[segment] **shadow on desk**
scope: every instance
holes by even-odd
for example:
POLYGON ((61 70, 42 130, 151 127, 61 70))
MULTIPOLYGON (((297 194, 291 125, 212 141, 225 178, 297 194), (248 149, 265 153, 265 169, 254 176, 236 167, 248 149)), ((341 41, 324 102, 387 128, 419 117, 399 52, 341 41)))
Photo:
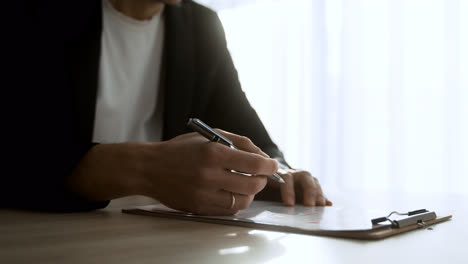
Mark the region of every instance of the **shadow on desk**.
POLYGON ((266 262, 284 254, 285 249, 280 240, 287 235, 282 233, 259 231, 235 227, 170 219, 124 214, 120 212, 123 207, 150 204, 155 204, 154 200, 144 197, 128 197, 112 201, 107 208, 95 211, 66 214, 33 212, 17 210, 0 210, 0 263, 36 263, 237 263, 261 263, 266 262))

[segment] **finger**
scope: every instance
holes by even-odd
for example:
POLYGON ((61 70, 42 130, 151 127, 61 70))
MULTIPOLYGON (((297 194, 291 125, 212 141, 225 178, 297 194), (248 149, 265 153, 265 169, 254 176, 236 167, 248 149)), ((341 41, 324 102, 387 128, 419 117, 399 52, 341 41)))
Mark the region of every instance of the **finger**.
POLYGON ((219 190, 214 192, 210 192, 207 196, 210 200, 210 204, 217 207, 221 209, 238 211, 239 210, 247 208, 250 205, 251 201, 248 195, 244 195, 223 190, 219 190))
POLYGON ((261 175, 255 176, 248 176, 240 174, 225 170, 224 170, 217 175, 212 180, 214 186, 219 186, 221 189, 232 192, 245 195, 254 195, 261 191, 265 186, 267 182, 267 178, 261 175))
POLYGON ((285 183, 280 185, 280 191, 282 199, 284 204, 288 206, 293 206, 295 203, 294 181, 293 175, 289 173, 285 174, 281 174, 281 176, 285 182, 285 183))
POLYGON ((307 201, 311 201, 315 200, 315 205, 320 206, 332 206, 333 204, 324 194, 320 184, 317 178, 312 176, 307 171, 304 177, 305 177, 313 182, 314 187, 305 189, 304 185, 303 184, 304 200, 304 204, 309 204, 309 202, 307 201))
POLYGON ((244 195, 236 193, 223 190, 219 190, 218 193, 222 198, 223 196, 223 201, 219 200, 222 203, 217 203, 216 205, 224 209, 225 209, 237 212, 237 211, 247 209, 250 205, 254 199, 254 195, 244 195), (226 207, 226 200, 227 199, 228 204, 226 207))
POLYGON ((230 209, 226 209, 216 206, 205 206, 205 207, 192 211, 188 211, 190 212, 197 215, 214 216, 228 216, 236 214, 239 210, 230 209))
POLYGON ((303 201, 304 205, 309 206, 313 206, 317 205, 324 206, 326 203, 326 201, 322 191, 320 185, 315 177, 311 176, 308 172, 302 172, 301 176, 299 177, 300 179, 300 183, 301 183, 304 195, 303 196, 303 201))
POLYGON ((312 177, 308 172, 300 171, 295 174, 296 177, 299 184, 302 189, 303 195, 303 204, 306 206, 314 206, 316 205, 315 192, 317 187, 315 182, 312 177))
POLYGON ((245 195, 234 193, 228 191, 222 190, 217 190, 219 191, 205 193, 201 202, 205 205, 197 207, 196 213, 206 215, 210 214, 221 215, 232 215, 236 213, 240 210, 247 209, 253 200, 254 195, 245 195))
POLYGON ((224 131, 220 129, 214 129, 218 132, 233 142, 234 146, 236 146, 238 149, 243 150, 249 152, 258 154, 267 158, 270 156, 265 153, 258 147, 247 137, 238 135, 228 132, 224 131))
POLYGON ((257 154, 232 149, 228 148, 224 148, 222 160, 223 160, 223 165, 225 169, 232 170, 257 175, 270 175, 276 172, 278 168, 278 164, 275 159, 266 158, 257 154))
POLYGON ((316 204, 320 206, 326 206, 327 202, 327 200, 323 192, 320 184, 317 178, 312 176, 312 178, 314 181, 317 189, 316 196, 316 204))

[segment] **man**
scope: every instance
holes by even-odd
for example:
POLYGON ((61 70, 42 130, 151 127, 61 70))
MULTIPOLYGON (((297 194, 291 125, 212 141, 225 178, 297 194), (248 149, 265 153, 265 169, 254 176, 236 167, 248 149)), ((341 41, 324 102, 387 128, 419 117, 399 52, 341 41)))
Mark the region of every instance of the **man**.
POLYGON ((255 197, 271 198, 278 194, 286 205, 295 205, 296 199, 309 206, 332 204, 325 197, 316 178, 304 171, 290 169, 277 147, 272 141, 242 91, 226 43, 221 23, 214 12, 191 1, 165 0, 105 0, 80 2, 71 8, 45 6, 30 7, 31 26, 40 29, 31 33, 35 40, 35 46, 28 50, 33 66, 45 61, 50 67, 35 67, 34 84, 28 80, 21 80, 15 85, 27 90, 35 97, 25 102, 28 118, 17 113, 10 125, 16 125, 17 131, 9 137, 18 139, 20 145, 8 146, 13 156, 8 165, 19 169, 12 175, 5 178, 9 189, 2 198, 5 206, 64 211, 90 210, 106 206, 109 200, 135 194, 150 196, 175 209, 201 214, 229 215, 248 207, 255 197), (209 142, 199 134, 187 130, 185 123, 189 117, 197 117, 212 126, 222 129, 218 131, 231 140, 241 151, 231 149, 223 145, 209 142), (283 167, 279 172, 286 184, 269 181, 265 176, 278 171, 278 163, 283 167), (28 153, 28 166, 20 167, 24 160, 21 151, 28 153), (27 144, 22 141, 32 135, 40 139, 27 144), (28 120, 28 126, 36 128, 34 132, 26 129, 20 120, 28 120), (254 174, 250 176, 233 173, 232 170, 254 174))

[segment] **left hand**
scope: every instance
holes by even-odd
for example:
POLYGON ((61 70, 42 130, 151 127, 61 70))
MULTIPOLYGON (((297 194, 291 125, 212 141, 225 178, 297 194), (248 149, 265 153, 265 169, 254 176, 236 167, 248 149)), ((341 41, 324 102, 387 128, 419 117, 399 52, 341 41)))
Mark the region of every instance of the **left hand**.
POLYGON ((281 198, 285 205, 292 206, 298 201, 302 201, 305 206, 331 206, 332 202, 325 197, 317 178, 311 175, 308 171, 291 169, 279 169, 278 173, 286 183, 279 183, 268 178, 268 184, 276 189, 280 188, 281 198))

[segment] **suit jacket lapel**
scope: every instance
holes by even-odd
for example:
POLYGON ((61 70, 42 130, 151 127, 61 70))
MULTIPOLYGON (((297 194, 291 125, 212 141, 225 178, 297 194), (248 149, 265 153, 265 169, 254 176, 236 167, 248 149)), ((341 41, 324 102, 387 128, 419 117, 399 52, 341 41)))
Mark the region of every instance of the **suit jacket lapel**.
POLYGON ((165 93, 164 112, 164 130, 163 139, 169 139, 186 131, 185 123, 190 116, 190 112, 193 92, 194 72, 193 34, 191 28, 192 20, 190 7, 186 4, 182 3, 178 5, 170 5, 166 6, 165 15, 166 30, 165 35, 164 60, 164 71, 165 76, 163 76, 165 93))

